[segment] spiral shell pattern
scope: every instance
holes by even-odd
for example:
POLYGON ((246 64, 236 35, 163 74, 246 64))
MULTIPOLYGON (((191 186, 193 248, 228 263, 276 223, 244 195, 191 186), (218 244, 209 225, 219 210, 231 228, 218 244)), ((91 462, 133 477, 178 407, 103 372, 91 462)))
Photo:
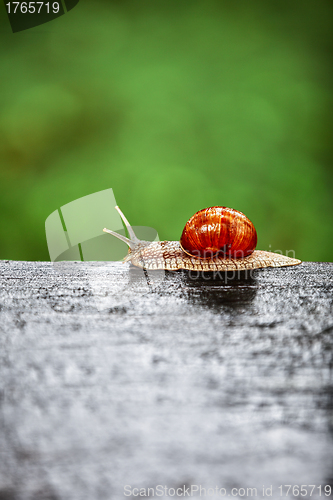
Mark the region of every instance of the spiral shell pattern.
POLYGON ((255 249, 257 242, 257 234, 253 224, 243 213, 230 208, 216 206, 200 210, 194 214, 185 225, 180 241, 180 245, 184 252, 191 256, 201 259, 209 259, 216 257, 237 259, 244 258, 252 254, 255 249))

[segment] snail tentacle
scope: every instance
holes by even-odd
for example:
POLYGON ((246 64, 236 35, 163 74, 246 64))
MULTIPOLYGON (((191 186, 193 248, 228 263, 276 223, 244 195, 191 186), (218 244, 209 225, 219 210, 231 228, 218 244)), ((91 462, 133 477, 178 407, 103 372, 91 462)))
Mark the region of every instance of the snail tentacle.
POLYGON ((102 229, 104 230, 102 231, 110 234, 116 237, 125 243, 129 246, 130 250, 132 250, 142 241, 137 238, 137 237, 132 227, 123 213, 118 206, 115 206, 115 208, 118 212, 126 227, 128 231, 130 238, 130 239, 113 231, 106 228, 102 229))
POLYGON ((126 227, 128 231, 130 238, 131 241, 134 242, 138 243, 140 241, 135 234, 133 229, 132 227, 123 213, 118 206, 115 206, 115 208, 118 212, 126 227))
POLYGON ((116 237, 128 245, 130 249, 133 249, 135 247, 135 243, 126 237, 115 232, 106 228, 104 228, 103 231, 104 232, 108 233, 116 237))

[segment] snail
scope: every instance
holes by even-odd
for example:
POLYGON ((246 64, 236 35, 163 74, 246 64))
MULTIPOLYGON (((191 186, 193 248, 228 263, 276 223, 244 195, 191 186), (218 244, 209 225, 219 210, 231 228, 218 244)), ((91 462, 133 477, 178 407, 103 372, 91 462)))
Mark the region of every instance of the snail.
POLYGON ((189 219, 184 228, 180 241, 165 241, 151 242, 138 239, 127 219, 118 206, 114 207, 120 215, 127 229, 130 239, 104 227, 103 231, 112 235, 126 243, 129 247, 129 254, 125 257, 124 262, 128 261, 140 268, 150 270, 168 270, 172 271, 180 269, 202 271, 223 271, 244 270, 269 267, 278 267, 298 265, 302 262, 297 259, 288 257, 277 253, 255 250, 257 242, 257 234, 253 224, 242 212, 230 208, 217 206, 200 210, 189 219))

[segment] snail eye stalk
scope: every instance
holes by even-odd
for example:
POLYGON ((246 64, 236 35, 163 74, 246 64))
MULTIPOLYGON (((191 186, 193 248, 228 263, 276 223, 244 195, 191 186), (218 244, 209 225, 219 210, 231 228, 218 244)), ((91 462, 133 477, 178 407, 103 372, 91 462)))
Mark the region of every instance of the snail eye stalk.
POLYGON ((104 230, 102 231, 110 234, 116 237, 128 245, 131 250, 133 250, 137 244, 141 241, 136 236, 132 227, 123 213, 118 206, 115 206, 115 208, 118 212, 126 227, 128 231, 130 238, 128 238, 113 231, 106 228, 102 229, 104 230))

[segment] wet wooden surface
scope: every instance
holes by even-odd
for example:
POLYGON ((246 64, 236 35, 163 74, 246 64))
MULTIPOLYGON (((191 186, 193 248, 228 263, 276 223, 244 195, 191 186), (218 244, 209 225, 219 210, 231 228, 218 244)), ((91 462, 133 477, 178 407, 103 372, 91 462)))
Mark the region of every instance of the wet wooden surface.
POLYGON ((0 500, 82 500, 109 499, 134 498, 132 488, 182 487, 225 488, 228 496, 233 488, 257 487, 257 497, 263 498, 262 487, 272 487, 272 498, 280 498, 279 485, 317 485, 311 499, 328 498, 316 488, 333 482, 333 387, 332 383, 333 263, 307 263, 291 268, 255 270, 252 275, 216 278, 180 273, 143 273, 120 263, 44 263, 1 261, 0 300, 0 500))

